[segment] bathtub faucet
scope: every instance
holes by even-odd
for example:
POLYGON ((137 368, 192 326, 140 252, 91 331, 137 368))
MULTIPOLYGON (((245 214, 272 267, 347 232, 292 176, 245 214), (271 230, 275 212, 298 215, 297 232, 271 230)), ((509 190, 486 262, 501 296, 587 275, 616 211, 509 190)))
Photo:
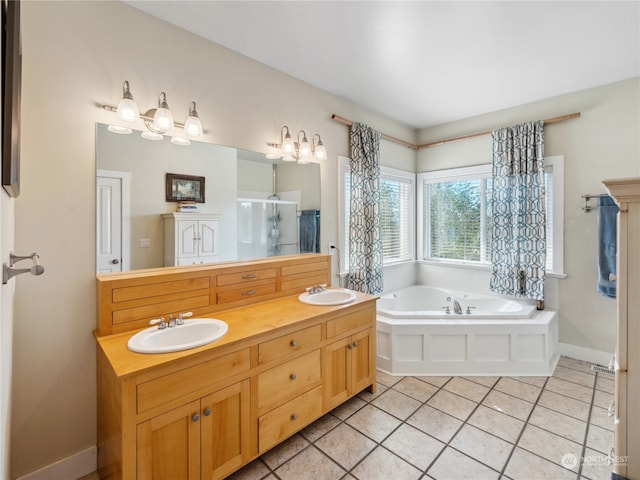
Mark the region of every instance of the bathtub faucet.
POLYGON ((452 302, 454 314, 462 314, 462 309, 459 303, 455 298, 451 297, 447 297, 447 301, 450 302, 452 302))

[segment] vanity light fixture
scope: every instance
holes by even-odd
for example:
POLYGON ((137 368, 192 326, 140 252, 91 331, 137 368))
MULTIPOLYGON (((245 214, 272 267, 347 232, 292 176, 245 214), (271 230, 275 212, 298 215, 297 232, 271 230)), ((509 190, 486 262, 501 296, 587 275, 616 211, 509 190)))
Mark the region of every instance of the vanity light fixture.
MULTIPOLYGON (((125 80, 123 84, 123 95, 117 107, 102 105, 102 109, 115 112, 120 120, 131 123, 136 123, 141 118, 146 128, 141 135, 144 139, 155 140, 162 140, 165 134, 172 135, 171 143, 178 145, 191 145, 188 137, 195 138, 202 138, 204 131, 196 109, 196 102, 191 102, 188 112, 188 116, 184 125, 174 121, 167 102, 166 92, 161 92, 158 99, 158 107, 147 110, 144 114, 141 114, 130 90, 129 82, 125 80), (178 128, 184 129, 184 134, 179 133, 178 128)), ((130 127, 121 125, 109 125, 108 130, 113 133, 124 134, 130 134, 134 131, 130 127)))
POLYGON ((158 101, 158 105, 153 116, 153 120, 152 125, 153 129, 161 133, 164 133, 174 128, 174 124, 173 117, 170 110, 166 100, 166 96, 165 92, 161 92, 158 101))
POLYGON ((188 117, 185 122, 184 129, 188 136, 196 138, 203 136, 203 128, 196 109, 196 102, 191 102, 189 109, 188 117))
POLYGON ((269 143, 270 151, 266 156, 271 159, 282 158, 283 161, 296 161, 301 164, 309 164, 313 159, 321 161, 327 159, 327 153, 319 134, 315 134, 312 138, 313 144, 309 143, 305 130, 298 131, 295 142, 290 133, 289 127, 285 125, 281 130, 281 144, 269 143))
POLYGON ((117 108, 117 113, 118 117, 125 121, 132 122, 137 121, 140 116, 139 110, 137 105, 130 91, 129 82, 125 80, 123 84, 123 97, 120 101, 117 108))

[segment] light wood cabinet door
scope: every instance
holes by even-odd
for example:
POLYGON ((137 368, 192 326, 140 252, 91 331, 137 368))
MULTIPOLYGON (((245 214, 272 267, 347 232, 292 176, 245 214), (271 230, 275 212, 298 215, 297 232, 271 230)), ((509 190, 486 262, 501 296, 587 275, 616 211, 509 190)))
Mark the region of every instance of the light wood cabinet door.
POLYGON ((200 401, 195 401, 167 412, 142 423, 137 426, 137 478, 147 480, 174 480, 178 479, 193 480, 200 479, 200 401))
POLYGON ((352 375, 352 393, 357 393, 373 383, 375 376, 375 358, 373 342, 375 338, 375 332, 371 329, 357 333, 351 337, 352 343, 351 355, 352 365, 351 369, 352 375))
POLYGON ((250 380, 248 379, 207 396, 201 399, 202 429, 202 479, 207 480, 222 479, 245 463, 249 456, 250 444, 250 380))
POLYGON ((375 367, 375 355, 373 355, 373 330, 368 329, 337 341, 325 347, 323 371, 324 409, 329 410, 339 405, 352 396, 373 383, 375 367))
POLYGON ((351 341, 351 337, 347 337, 326 346, 324 350, 323 363, 323 388, 324 410, 327 411, 337 406, 346 400, 349 396, 351 389, 351 357, 350 353, 351 341))

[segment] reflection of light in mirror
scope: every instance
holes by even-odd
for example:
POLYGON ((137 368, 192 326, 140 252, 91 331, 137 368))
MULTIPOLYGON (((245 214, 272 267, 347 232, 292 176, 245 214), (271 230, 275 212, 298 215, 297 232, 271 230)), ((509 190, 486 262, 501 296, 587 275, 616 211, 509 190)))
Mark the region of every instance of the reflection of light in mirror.
POLYGON ((171 139, 171 143, 177 145, 184 146, 188 146, 191 144, 190 140, 183 137, 177 136, 173 136, 171 139))
POLYGON ((154 141, 163 140, 163 135, 156 133, 148 131, 144 131, 141 133, 141 137, 145 139, 154 141))
POLYGON ((132 133, 132 129, 130 128, 117 125, 108 125, 108 130, 113 133, 122 134, 130 134, 132 133))

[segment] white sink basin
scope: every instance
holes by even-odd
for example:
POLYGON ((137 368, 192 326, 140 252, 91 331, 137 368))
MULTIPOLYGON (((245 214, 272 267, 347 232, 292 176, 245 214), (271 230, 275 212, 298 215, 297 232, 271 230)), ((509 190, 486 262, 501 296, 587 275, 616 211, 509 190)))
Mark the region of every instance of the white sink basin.
POLYGON ((355 292, 345 289, 328 289, 321 292, 311 294, 307 292, 302 294, 298 297, 301 302, 312 305, 327 306, 347 304, 353 302, 356 298, 355 292))
POLYGON ((128 342, 128 348, 134 352, 143 353, 165 353, 190 349, 211 343, 223 337, 228 332, 228 326, 226 322, 216 319, 202 318, 188 320, 182 325, 160 329, 156 326, 148 328, 132 336, 128 342))

